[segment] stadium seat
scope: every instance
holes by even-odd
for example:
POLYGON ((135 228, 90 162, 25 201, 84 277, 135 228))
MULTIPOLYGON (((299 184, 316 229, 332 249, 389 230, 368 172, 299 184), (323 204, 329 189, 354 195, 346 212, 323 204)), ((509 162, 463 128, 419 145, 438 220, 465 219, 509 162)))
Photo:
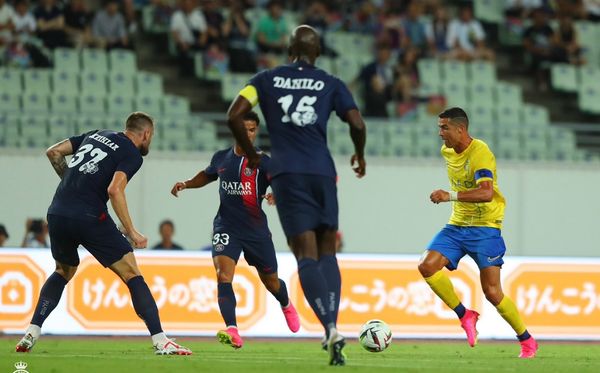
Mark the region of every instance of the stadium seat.
POLYGON ((552 87, 557 90, 567 92, 576 92, 578 88, 577 74, 577 70, 575 66, 570 64, 562 63, 556 63, 551 65, 551 77, 552 87))
POLYGON ((444 83, 454 83, 462 85, 466 85, 468 83, 467 68, 467 64, 459 61, 446 61, 441 64, 443 79, 444 83))
POLYGON ((334 60, 330 57, 324 56, 320 56, 316 61, 315 65, 319 68, 327 72, 327 73, 334 74, 335 72, 335 65, 334 60))
POLYGON ((21 99, 22 101, 22 107, 23 111, 28 112, 45 112, 49 111, 49 104, 48 95, 44 94, 39 94, 34 92, 32 93, 28 92, 23 94, 21 99))
POLYGON ((79 92, 79 75, 77 72, 69 71, 61 71, 55 70, 52 74, 53 91, 56 95, 57 93, 66 94, 70 94, 77 95, 79 92))
POLYGON ((237 95, 242 88, 247 84, 249 80, 252 76, 251 74, 229 73, 224 75, 221 84, 221 96, 224 101, 232 101, 237 95))
POLYGON ((106 83, 106 77, 103 73, 99 73, 94 71, 83 72, 80 76, 81 88, 82 94, 89 94, 102 95, 106 94, 107 90, 106 83))
POLYGON ((52 112, 57 113, 77 113, 77 96, 73 95, 61 94, 55 94, 50 96, 50 104, 52 112))
POLYGON ((503 16, 504 12, 503 2, 496 0, 473 0, 473 6, 474 14, 476 19, 490 23, 494 23, 499 24, 505 20, 503 16))
POLYGON ((523 110, 515 108, 511 106, 502 105, 497 107, 495 111, 496 115, 495 121, 498 127, 505 128, 519 129, 523 126, 523 121, 521 117, 523 110))
POLYGON ((522 91, 520 86, 514 84, 503 82, 498 82, 496 86, 496 101, 498 105, 507 106, 511 106, 516 108, 520 108, 523 104, 522 97, 522 91))
POLYGON ((495 131, 494 127, 490 126, 482 125, 478 125, 478 122, 473 122, 473 124, 469 126, 469 132, 472 137, 477 138, 485 142, 493 151, 496 146, 496 140, 495 131))
POLYGON ((52 143, 56 143, 62 140, 75 135, 74 127, 71 121, 68 116, 51 116, 48 122, 49 136, 52 143))
POLYGON ((96 114, 102 114, 106 113, 105 100, 104 96, 90 93, 89 94, 85 94, 79 97, 79 110, 81 113, 96 114))
POLYGON ((21 110, 21 99, 20 95, 16 94, 8 93, 0 93, 0 112, 13 112, 21 110))
POLYGON ((20 145, 21 134, 20 125, 20 121, 21 113, 4 113, 0 115, 0 132, 4 131, 4 146, 11 147, 19 147, 20 145))
POLYGON ((547 137, 547 130, 545 129, 531 127, 526 129, 523 133, 523 137, 524 157, 530 160, 543 160, 547 159, 548 148, 547 137))
POLYGON ((124 128, 124 124, 126 119, 129 112, 124 112, 122 113, 110 113, 103 121, 103 127, 106 129, 116 131, 122 131, 124 128))
POLYGON ((476 104, 468 106, 468 114, 469 120, 474 126, 481 127, 487 127, 492 128, 495 123, 495 119, 493 113, 493 111, 489 105, 482 105, 476 104))
POLYGON ((379 157, 384 155, 389 151, 384 134, 381 132, 369 136, 369 140, 366 145, 365 150, 366 155, 370 157, 379 157))
POLYGON ((77 127, 74 129, 75 133, 79 133, 79 134, 88 132, 93 130, 105 128, 104 118, 90 115, 83 115, 85 116, 80 116, 75 119, 74 123, 77 127))
POLYGON ((469 101, 471 105, 483 106, 486 107, 491 108, 495 105, 494 94, 493 86, 479 83, 473 83, 468 86, 468 90, 470 99, 469 101))
POLYGON ((499 129, 496 140, 495 149, 494 153, 497 158, 509 160, 519 160, 523 158, 523 149, 521 141, 522 139, 522 131, 513 129, 499 129))
POLYGON ((576 137, 574 132, 570 129, 553 126, 550 126, 548 133, 548 159, 561 161, 574 160, 575 156, 574 154, 577 148, 576 145, 576 137))
POLYGON ((47 69, 27 69, 23 71, 24 85, 24 91, 29 93, 46 94, 51 94, 50 75, 51 70, 47 69))
POLYGON ((54 71, 66 71, 74 73, 79 72, 81 68, 79 51, 77 49, 67 48, 56 48, 53 55, 54 59, 54 71))
POLYGON ((336 59, 335 66, 336 75, 343 81, 347 83, 351 82, 357 78, 360 72, 360 66, 358 62, 354 59, 345 56, 341 56, 336 59))
POLYGON ((425 135, 416 136, 415 155, 422 157, 438 157, 440 154, 440 150, 442 143, 439 137, 440 136, 432 135, 427 136, 425 135))
POLYGON ((120 72, 114 73, 111 72, 108 77, 109 91, 111 95, 117 94, 118 95, 127 95, 131 96, 135 94, 134 79, 133 81, 134 75, 128 73, 124 73, 120 72))
POLYGON ((191 141, 190 134, 186 121, 184 119, 176 118, 167 118, 162 121, 163 125, 161 129, 161 134, 160 141, 163 150, 175 151, 184 150, 190 150, 193 146, 193 142, 191 141))
POLYGON ((144 112, 154 117, 162 113, 162 108, 161 106, 162 102, 160 98, 153 96, 148 96, 144 95, 142 96, 137 96, 135 99, 135 110, 144 112))
POLYGON ((417 65, 419 76, 419 81, 426 84, 430 86, 439 86, 442 80, 441 75, 441 71, 440 64, 437 59, 420 59, 417 61, 417 65))
POLYGON ((145 72, 138 72, 136 75, 136 83, 137 93, 139 96, 150 97, 163 97, 163 83, 162 76, 158 74, 151 73, 145 72))
POLYGON ((410 157, 414 156, 415 146, 415 129, 416 125, 412 123, 398 123, 391 127, 388 132, 388 137, 391 156, 402 157, 410 157))
MULTIPOLYGON (((20 121, 21 125, 21 136, 26 139, 37 138, 41 138, 45 141, 48 134, 48 119, 47 115, 43 114, 26 114, 22 116, 20 121)), ((36 143, 42 143, 42 141, 33 141, 36 143)))
POLYGON ((112 94, 107 97, 107 112, 110 114, 115 114, 126 115, 132 112, 133 108, 133 102, 131 96, 118 94, 112 94))
POLYGON ((445 82, 442 87, 442 92, 446 98, 446 102, 448 107, 454 106, 463 107, 467 106, 469 102, 467 95, 466 85, 452 82, 445 82))
POLYGON ((527 104, 523 106, 523 121, 525 126, 542 127, 547 127, 550 121, 549 118, 549 113, 547 109, 541 106, 535 105, 527 104))
POLYGON ((136 74, 137 69, 136 56, 134 52, 128 50, 118 49, 114 49, 109 52, 110 72, 113 73, 120 73, 130 75, 136 74))
POLYGON ((590 86, 600 87, 600 66, 596 67, 590 65, 586 65, 578 68, 578 77, 581 87, 585 87, 590 86))
POLYGON ((106 74, 109 70, 108 65, 108 61, 106 52, 102 49, 83 48, 82 53, 82 60, 83 70, 93 72, 100 74, 106 74))
POLYGON ((190 111, 190 104, 188 100, 182 97, 171 95, 165 95, 163 99, 163 113, 166 115, 180 115, 185 116, 189 115, 190 111))
POLYGON ((497 81, 495 65, 493 63, 482 61, 476 61, 468 64, 469 75, 469 79, 472 84, 479 84, 489 86, 495 85, 497 81))
POLYGON ((592 86, 583 86, 579 88, 578 97, 578 105, 581 110, 588 113, 595 114, 600 114, 600 89, 596 87, 592 86))
POLYGON ((198 53, 194 54, 194 72, 196 77, 200 79, 204 79, 205 77, 204 65, 204 61, 202 53, 198 53))
POLYGON ((7 68, 0 68, 0 93, 4 93, 15 94, 23 92, 22 78, 21 80, 22 74, 20 70, 7 68))
POLYGON ((573 23, 576 31, 579 43, 588 51, 585 52, 590 52, 598 42, 598 35, 595 24, 593 22, 585 21, 577 21, 573 23))

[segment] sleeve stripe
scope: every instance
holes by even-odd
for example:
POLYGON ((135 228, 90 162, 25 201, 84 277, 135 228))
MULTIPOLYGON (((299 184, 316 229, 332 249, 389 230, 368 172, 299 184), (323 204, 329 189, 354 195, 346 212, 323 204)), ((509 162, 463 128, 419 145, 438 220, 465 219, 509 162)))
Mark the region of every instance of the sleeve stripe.
POLYGON ((242 89, 239 93, 239 95, 247 99, 253 107, 257 105, 259 101, 258 94, 258 93, 255 87, 251 85, 248 85, 242 89))
POLYGON ((493 179, 493 172, 487 169, 480 169, 475 172, 475 179, 476 181, 482 178, 488 178, 493 179))

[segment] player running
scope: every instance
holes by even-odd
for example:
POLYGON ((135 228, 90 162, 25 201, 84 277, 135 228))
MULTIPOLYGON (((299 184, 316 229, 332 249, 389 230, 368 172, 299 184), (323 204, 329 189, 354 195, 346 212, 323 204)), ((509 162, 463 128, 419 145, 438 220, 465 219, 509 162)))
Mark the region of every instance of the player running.
MULTIPOLYGON (((254 169, 248 168, 248 157, 237 142, 235 146, 215 153, 208 167, 189 180, 176 183, 170 192, 177 197, 179 192, 185 189, 200 188, 218 179, 219 183, 220 207, 214 220, 212 257, 217 276, 218 288, 218 301, 221 314, 227 328, 218 332, 217 337, 221 343, 240 349, 244 343, 238 332, 235 312, 236 300, 232 285, 236 265, 242 251, 247 262, 256 268, 261 280, 269 292, 279 301, 289 329, 294 333, 299 330, 300 324, 298 315, 289 298, 285 282, 278 278, 276 255, 265 213, 260 206, 265 196, 270 203, 273 197, 265 194, 269 181, 269 156, 259 151, 261 162, 260 167, 254 169)), ((258 131, 259 119, 256 113, 249 112, 244 115, 243 120, 247 135, 253 145, 258 131)))
POLYGON ((144 112, 134 112, 127 117, 124 133, 105 130, 96 130, 64 140, 50 147, 46 153, 61 181, 58 186, 47 215, 52 255, 56 262, 56 270, 46 281, 42 288, 31 322, 24 336, 16 346, 16 352, 29 352, 40 337, 42 324, 59 302, 65 286, 74 276, 80 261, 77 250, 81 244, 104 266, 116 273, 128 287, 135 311, 145 323, 150 333, 156 355, 191 355, 191 351, 167 338, 161 327, 157 305, 137 265, 131 245, 121 233, 108 213, 106 204, 109 199, 114 210, 136 248, 145 248, 148 240, 134 226, 128 210, 125 192, 127 184, 143 164, 143 156, 148 154, 154 131, 154 120, 144 112), (68 163, 64 157, 74 154, 68 163))
POLYGON ((296 28, 292 33, 288 50, 291 63, 256 74, 246 87, 242 89, 228 110, 228 124, 237 142, 248 158, 247 167, 254 170, 264 160, 253 147, 244 125, 244 116, 258 103, 265 116, 270 137, 272 156, 270 167, 272 178, 271 183, 282 227, 298 263, 298 274, 306 299, 325 329, 330 365, 345 365, 345 358, 342 351, 346 340, 337 332, 336 325, 340 299, 341 277, 335 254, 336 233, 338 226, 338 208, 335 166, 327 146, 327 122, 332 111, 350 125, 350 134, 355 147, 355 153, 350 159, 358 178, 365 175, 364 149, 366 138, 366 128, 352 96, 345 85, 337 78, 314 66, 320 51, 319 35, 312 27, 303 25, 296 28))
POLYGON ((455 107, 446 110, 439 115, 438 125, 440 137, 444 140, 441 152, 446 161, 452 191, 436 190, 431 193, 430 198, 433 203, 453 202, 452 213, 449 223, 433 238, 418 267, 420 272, 433 291, 451 308, 455 311, 467 335, 468 343, 472 348, 477 342, 477 334, 476 325, 479 315, 476 311, 466 309, 458 298, 448 277, 442 270, 445 266, 450 270, 455 270, 461 258, 466 255, 471 256, 479 267, 482 288, 488 301, 494 305, 499 313, 513 328, 521 345, 520 358, 534 358, 539 345, 529 333, 513 301, 503 294, 500 279, 500 271, 506 249, 501 233, 505 204, 505 199, 498 188, 495 157, 486 144, 481 140, 471 138, 468 132, 469 120, 464 110, 455 107))

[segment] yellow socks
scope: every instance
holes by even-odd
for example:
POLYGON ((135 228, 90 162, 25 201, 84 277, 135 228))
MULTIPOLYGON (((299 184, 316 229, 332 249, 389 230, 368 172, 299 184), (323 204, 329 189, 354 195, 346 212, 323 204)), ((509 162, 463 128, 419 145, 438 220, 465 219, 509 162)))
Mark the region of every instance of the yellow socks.
POLYGON ((523 334, 526 330, 526 327, 515 305, 511 299, 505 296, 502 300, 496 307, 499 313, 509 324, 517 334, 519 336, 523 334))
POLYGON ((444 302, 447 305, 452 309, 454 309, 461 304, 459 299, 455 292, 452 284, 448 276, 441 270, 433 275, 424 279, 429 285, 436 295, 438 295, 444 302))

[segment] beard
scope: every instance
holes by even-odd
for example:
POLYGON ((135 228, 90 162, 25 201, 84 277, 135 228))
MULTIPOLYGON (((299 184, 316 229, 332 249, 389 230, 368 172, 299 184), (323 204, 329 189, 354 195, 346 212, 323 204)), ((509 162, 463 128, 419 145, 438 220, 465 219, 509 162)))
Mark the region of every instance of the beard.
POLYGON ((149 147, 147 146, 142 145, 140 149, 140 152, 142 156, 146 156, 149 152, 149 147))

